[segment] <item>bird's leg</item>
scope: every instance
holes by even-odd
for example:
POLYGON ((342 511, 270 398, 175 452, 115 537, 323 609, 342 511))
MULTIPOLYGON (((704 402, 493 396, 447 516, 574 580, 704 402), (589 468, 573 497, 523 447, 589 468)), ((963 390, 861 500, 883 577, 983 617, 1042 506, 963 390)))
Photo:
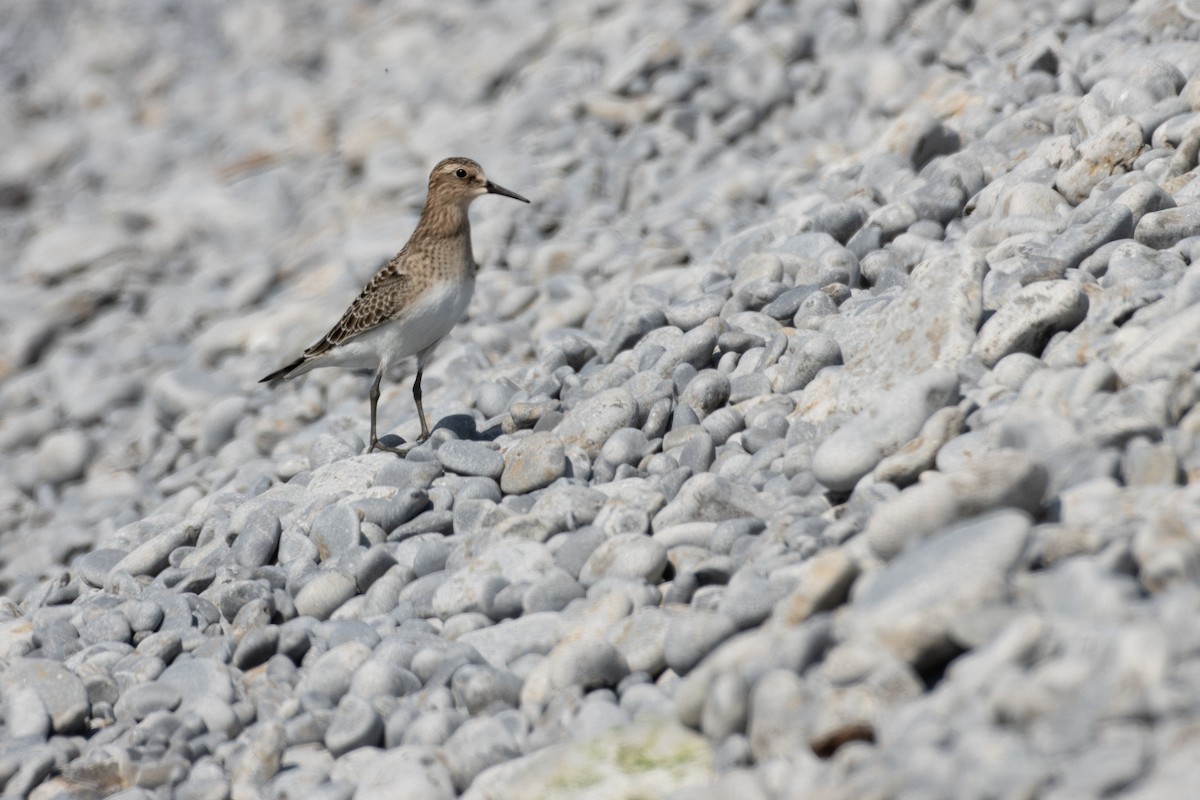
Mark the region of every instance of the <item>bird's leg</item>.
POLYGON ((418 443, 426 441, 429 437, 430 433, 423 410, 421 382, 422 378, 422 368, 418 367, 413 387, 413 396, 418 412, 422 430, 420 435, 417 439, 418 443))
POLYGON ((382 365, 377 372, 370 391, 370 442, 367 453, 370 453, 377 449, 394 453, 398 455, 404 455, 405 451, 400 449, 382 444, 377 437, 377 406, 380 395, 380 384, 383 373, 382 365))

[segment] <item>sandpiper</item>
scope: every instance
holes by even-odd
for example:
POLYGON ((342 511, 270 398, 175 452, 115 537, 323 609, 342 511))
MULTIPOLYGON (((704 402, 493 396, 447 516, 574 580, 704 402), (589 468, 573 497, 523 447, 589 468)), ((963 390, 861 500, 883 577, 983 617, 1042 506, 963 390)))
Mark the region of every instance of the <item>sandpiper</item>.
POLYGON ((488 192, 530 203, 525 198, 488 180, 480 164, 468 158, 454 157, 439 162, 430 173, 427 197, 419 220, 406 246, 377 272, 331 330, 293 362, 261 379, 264 383, 296 377, 318 367, 375 368, 375 376, 370 392, 370 452, 377 449, 402 454, 406 451, 380 443, 375 431, 381 378, 391 362, 416 355, 418 365, 412 392, 421 423, 420 443, 431 435, 423 412, 421 384, 423 369, 437 346, 460 319, 472 296, 477 268, 471 247, 468 208, 473 199, 488 192))

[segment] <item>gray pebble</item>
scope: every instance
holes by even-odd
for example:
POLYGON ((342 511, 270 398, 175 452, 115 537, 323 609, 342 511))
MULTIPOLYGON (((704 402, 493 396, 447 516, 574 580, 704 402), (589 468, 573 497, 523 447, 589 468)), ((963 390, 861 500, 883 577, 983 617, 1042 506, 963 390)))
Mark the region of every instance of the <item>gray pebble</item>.
POLYGON ((81 579, 89 585, 98 588, 102 587, 106 584, 109 574, 116 565, 122 561, 128 553, 124 550, 109 548, 98 548, 82 555, 75 560, 73 565, 78 572, 81 579))
POLYGON ((1168 208, 1147 213, 1140 220, 1134 233, 1134 238, 1141 243, 1155 249, 1163 249, 1171 247, 1186 238, 1195 235, 1200 228, 1200 204, 1193 203, 1173 208, 1168 208))
POLYGON ((718 447, 724 444, 730 437, 744 429, 745 423, 743 416, 737 409, 731 407, 717 408, 704 419, 702 425, 712 438, 714 442, 718 447))
POLYGON ((475 715, 500 705, 514 707, 518 704, 522 682, 513 674, 485 665, 467 664, 455 671, 451 684, 451 690, 457 706, 466 709, 470 714, 475 715))
POLYGON ((194 544, 199 531, 192 522, 181 522, 153 536, 136 548, 114 565, 109 574, 126 572, 132 575, 156 575, 168 566, 171 554, 178 548, 194 544))
POLYGON ((230 662, 238 668, 245 671, 264 663, 276 654, 279 642, 279 627, 272 625, 266 625, 248 631, 240 640, 230 662))
POLYGON ((664 639, 670 620, 666 612, 657 607, 647 606, 635 610, 632 614, 611 628, 606 637, 620 651, 631 671, 657 675, 663 672, 666 667, 663 651, 664 639))
POLYGON ((594 459, 610 435, 619 428, 634 426, 637 417, 638 403, 626 388, 612 388, 604 391, 582 402, 567 413, 557 427, 557 431, 564 445, 568 447, 578 447, 594 459))
POLYGON ((451 543, 442 537, 428 537, 423 539, 417 549, 412 561, 412 571, 416 577, 421 577, 444 570, 451 551, 451 543))
POLYGON ((312 639, 312 630, 316 621, 310 617, 297 617, 284 623, 279 627, 278 652, 297 663, 301 660, 311 647, 312 639))
POLYGON ((1117 116, 1079 145, 1073 158, 1059 170, 1055 186, 1069 202, 1078 203, 1086 198, 1091 191, 1104 177, 1125 172, 1141 150, 1144 135, 1140 125, 1128 116, 1117 116))
POLYGON ((607 538, 599 528, 589 527, 582 528, 577 531, 559 536, 551 540, 555 561, 565 572, 572 576, 577 577, 594 550, 607 538))
POLYGON ((436 508, 425 511, 392 531, 388 535, 388 541, 398 542, 419 534, 434 533, 449 535, 453 533, 454 515, 452 511, 436 508))
POLYGON ((496 612, 495 601, 497 596, 509 583, 506 579, 498 575, 466 571, 454 573, 438 586, 431 597, 431 605, 435 614, 444 619, 460 614, 473 612, 482 613, 493 618, 504 618, 493 616, 496 612))
POLYGON ((252 513, 247 519, 231 548, 234 561, 244 567, 259 567, 270 563, 278 548, 281 530, 279 518, 264 510, 252 513))
POLYGON ((1026 276, 1023 283, 1038 278, 1061 277, 1059 270, 1076 268, 1090 255, 1102 246, 1111 242, 1129 238, 1134 232, 1134 213, 1120 202, 1103 209, 1085 223, 1071 226, 1056 237, 1048 249, 1047 254, 1058 263, 1053 267, 1055 274, 1026 276))
POLYGON ((322 561, 344 556, 352 552, 364 543, 360 530, 360 518, 356 512, 347 505, 340 503, 327 507, 317 515, 312 524, 309 536, 317 546, 319 557, 322 561))
POLYGON ((179 692, 172 687, 154 683, 150 683, 131 687, 125 691, 114 705, 114 710, 117 719, 130 718, 140 722, 156 712, 163 711, 174 711, 183 702, 179 692))
POLYGON ((613 432, 600 450, 599 456, 613 466, 622 464, 636 465, 648 451, 649 444, 645 435, 639 428, 622 428, 613 432))
POLYGON ((944 653, 951 624, 962 614, 992 600, 1004 592, 1008 576, 1021 554, 1030 530, 1029 517, 1023 512, 1002 509, 965 522, 904 552, 883 571, 869 580, 855 596, 852 624, 858 629, 871 631, 878 640, 904 661, 919 667, 944 653))
POLYGON ((534 491, 549 485, 565 473, 566 459, 562 440, 551 432, 536 432, 519 441, 504 454, 504 470, 500 480, 501 490, 507 494, 521 494, 534 491))
POLYGON ((616 686, 630 671, 627 662, 616 647, 605 641, 590 640, 586 641, 569 641, 555 648, 548 658, 547 665, 552 685, 558 687, 578 687, 586 691, 591 689, 616 686))
POLYGON ((50 733, 52 728, 51 720, 45 704, 35 688, 21 685, 10 685, 5 688, 2 694, 4 704, 6 733, 11 737, 18 740, 26 738, 44 741, 50 733))
POLYGON ((713 681, 701 721, 701 730, 707 736, 716 741, 720 741, 730 736, 744 732, 749 712, 749 687, 743 677, 735 673, 722 673, 713 681))
POLYGON ((325 733, 324 742, 330 753, 336 757, 358 748, 375 746, 381 743, 383 735, 383 722, 370 703, 358 696, 348 693, 341 699, 325 733))
POLYGON ((357 594, 357 586, 354 578, 338 571, 328 570, 321 573, 306 583, 295 596, 294 600, 297 613, 323 620, 327 618, 344 603, 357 594))
POLYGON ((954 374, 938 370, 931 370, 901 383, 822 442, 814 454, 812 464, 813 473, 821 483, 834 491, 848 491, 884 457, 895 451, 918 433, 925 422, 936 410, 957 400, 958 378, 954 374))
POLYGON ((371 700, 381 697, 402 697, 420 691, 421 681, 409 670, 376 656, 365 663, 355 671, 349 687, 349 693, 366 700, 371 700))
POLYGON ((393 493, 385 490, 381 495, 346 499, 344 503, 366 524, 373 524, 386 532, 391 532, 429 507, 430 497, 425 489, 417 488, 400 488, 393 493))
POLYGON ((716 522, 737 517, 753 516, 758 507, 754 492, 742 485, 733 483, 710 473, 701 473, 687 480, 672 501, 654 516, 652 524, 655 531, 691 521, 709 521, 716 522))
POLYGON ((585 586, 590 586, 605 578, 626 578, 654 583, 660 578, 667 563, 666 549, 658 542, 644 535, 632 533, 618 535, 606 540, 593 551, 580 571, 578 580, 585 586))
POLYGON ((446 762, 454 781, 455 787, 461 791, 466 790, 474 778, 489 767, 508 761, 520 755, 521 748, 518 736, 524 734, 526 725, 517 712, 505 712, 498 716, 469 719, 461 725, 447 741, 444 748, 446 762))
POLYGON ((401 797, 420 798, 424 800, 453 800, 456 794, 452 776, 433 748, 421 746, 406 745, 391 748, 377 758, 367 762, 360 774, 355 795, 356 800, 390 800, 401 797))
POLYGON ((507 411, 511 399, 517 391, 517 387, 509 381, 481 381, 476 389, 475 402, 476 406, 484 416, 490 419, 501 415, 507 411))
POLYGON ((718 606, 718 611, 732 620, 739 629, 746 629, 757 625, 770 616, 777 598, 773 596, 771 583, 765 578, 739 572, 731 581, 718 606))
POLYGON ((133 634, 127 619, 119 611, 111 610, 93 614, 85 613, 83 624, 80 628, 80 636, 85 642, 92 643, 121 642, 129 642, 133 634))
POLYGON ((437 450, 438 459, 447 471, 462 475, 481 476, 499 480, 504 470, 504 458, 499 452, 479 442, 451 440, 443 443, 437 450))
POLYGON ((40 480, 52 485, 57 485, 82 477, 92 453, 91 443, 83 432, 76 430, 67 430, 48 434, 39 443, 35 456, 37 471, 40 480))
POLYGON ((915 541, 931 534, 956 521, 994 508, 1013 507, 1036 513, 1040 509, 1048 480, 1047 470, 1039 461, 1024 452, 1006 449, 997 449, 979 455, 960 470, 919 482, 879 506, 871 516, 864 533, 874 552, 882 558, 890 560, 915 541))
POLYGON ((1042 281, 1023 287, 983 325, 972 351, 987 366, 993 366, 1003 357, 1014 352, 1039 353, 1051 334, 1057 331, 1072 329, 1082 321, 1087 313, 1089 303, 1087 295, 1077 284, 1067 281, 1042 281))
POLYGON ((374 478, 374 485, 381 486, 394 486, 398 488, 412 490, 416 489, 428 490, 436 477, 442 474, 442 469, 439 463, 405 460, 398 460, 393 458, 380 468, 374 478))
POLYGON ((726 615, 713 611, 694 611, 688 614, 674 618, 669 625, 664 641, 663 650, 667 666, 678 674, 683 675, 691 671, 711 650, 738 631, 738 626, 726 615))
POLYGON ((365 449, 365 443, 355 434, 347 432, 339 435, 324 433, 317 437, 307 452, 308 460, 313 470, 348 460, 362 453, 365 449))
POLYGON ((204 413, 197 445, 200 452, 214 454, 234 436, 236 426, 245 416, 247 401, 244 396, 235 395, 220 399, 207 409, 204 413))
POLYGON ((585 595, 585 589, 574 577, 562 570, 558 570, 529 586, 522 598, 522 605, 525 613, 535 613, 545 611, 560 611, 572 601, 585 595))
POLYGON ((689 435, 682 446, 682 450, 676 456, 680 466, 687 467, 695 473, 707 472, 711 467, 716 457, 715 444, 713 438, 708 432, 697 426, 691 430, 689 435))
POLYGON ((676 327, 686 332, 698 327, 708 320, 717 316, 725 302, 725 298, 718 294, 709 293, 687 301, 673 304, 666 309, 667 320, 676 327))
POLYGON ((701 419, 708 416, 711 412, 725 404, 730 398, 730 379, 715 370, 706 369, 700 371, 685 387, 680 397, 680 402, 694 410, 701 419))
POLYGON ((151 394, 160 420, 170 422, 188 412, 208 408, 220 397, 234 394, 228 380, 219 372, 207 372, 184 367, 163 372, 154 381, 151 388, 151 394))

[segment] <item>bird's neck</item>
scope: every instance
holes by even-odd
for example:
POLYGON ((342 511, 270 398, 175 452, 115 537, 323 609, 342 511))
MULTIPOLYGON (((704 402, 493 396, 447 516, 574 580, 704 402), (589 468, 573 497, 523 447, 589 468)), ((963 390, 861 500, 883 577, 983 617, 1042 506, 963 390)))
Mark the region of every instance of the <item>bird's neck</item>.
POLYGON ((417 229, 423 236, 441 238, 464 237, 469 240, 469 221, 466 204, 453 203, 435 203, 427 202, 422 212, 417 229))

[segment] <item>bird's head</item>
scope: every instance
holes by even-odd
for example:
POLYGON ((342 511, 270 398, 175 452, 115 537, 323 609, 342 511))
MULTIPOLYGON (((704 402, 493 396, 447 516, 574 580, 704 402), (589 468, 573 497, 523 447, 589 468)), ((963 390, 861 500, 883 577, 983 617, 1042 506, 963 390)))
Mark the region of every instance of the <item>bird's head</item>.
POLYGON ((453 157, 444 160, 435 166, 431 173, 429 183, 429 196, 444 202, 452 202, 456 200, 463 206, 467 205, 475 198, 484 194, 500 194, 529 204, 529 200, 488 180, 481 166, 471 158, 453 157))

